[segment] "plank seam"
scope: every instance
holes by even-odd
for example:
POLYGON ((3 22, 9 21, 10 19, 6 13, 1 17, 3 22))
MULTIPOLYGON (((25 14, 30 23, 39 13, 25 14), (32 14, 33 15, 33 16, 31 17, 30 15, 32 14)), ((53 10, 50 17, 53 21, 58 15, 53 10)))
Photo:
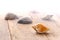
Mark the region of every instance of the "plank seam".
POLYGON ((8 30, 10 35, 11 40, 13 40, 12 37, 11 31, 9 27, 9 22, 7 21, 8 26, 8 30))

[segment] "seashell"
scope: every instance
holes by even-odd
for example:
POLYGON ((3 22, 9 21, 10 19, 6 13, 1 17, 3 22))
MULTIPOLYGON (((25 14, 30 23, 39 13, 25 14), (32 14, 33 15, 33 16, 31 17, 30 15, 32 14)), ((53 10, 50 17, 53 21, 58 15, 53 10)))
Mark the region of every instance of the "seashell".
POLYGON ((5 20, 11 20, 18 19, 18 18, 15 14, 11 13, 8 13, 5 18, 5 20))
POLYGON ((24 18, 22 18, 22 19, 18 21, 18 23, 23 24, 31 24, 32 22, 32 20, 30 18, 26 17, 24 18))
POLYGON ((38 33, 47 33, 49 29, 50 28, 48 28, 42 24, 38 24, 34 26, 31 27, 38 33))

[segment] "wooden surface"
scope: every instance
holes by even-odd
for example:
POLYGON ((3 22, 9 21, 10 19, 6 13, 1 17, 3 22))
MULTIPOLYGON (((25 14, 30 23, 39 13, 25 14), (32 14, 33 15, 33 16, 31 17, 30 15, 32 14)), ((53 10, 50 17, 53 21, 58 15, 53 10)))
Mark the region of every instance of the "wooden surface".
POLYGON ((40 19, 42 18, 38 16, 40 15, 28 15, 32 18, 33 22, 32 24, 18 24, 17 21, 19 20, 13 20, 3 21, 3 19, 0 23, 0 32, 1 30, 0 34, 1 32, 0 40, 60 40, 60 27, 59 23, 60 23, 59 19, 55 20, 47 21, 40 19), (31 27, 34 25, 39 23, 41 23, 48 27, 50 29, 49 32, 50 33, 42 34, 37 34, 33 28, 31 27), (1 36, 2 36, 2 37, 1 38, 1 36))
POLYGON ((0 18, 0 40, 11 40, 10 37, 9 28, 8 30, 8 25, 7 21, 3 20, 5 19, 0 18))
POLYGON ((33 21, 33 23, 31 24, 25 24, 27 25, 22 24, 18 24, 17 21, 19 20, 9 21, 8 21, 11 32, 12 38, 12 40, 60 40, 60 29, 57 24, 57 21, 53 20, 51 21, 47 21, 41 20, 41 16, 40 18, 39 16, 35 14, 36 15, 30 15, 33 21), (32 29, 32 25, 39 24, 37 23, 42 23, 47 26, 50 30, 51 31, 47 34, 38 34, 32 29))

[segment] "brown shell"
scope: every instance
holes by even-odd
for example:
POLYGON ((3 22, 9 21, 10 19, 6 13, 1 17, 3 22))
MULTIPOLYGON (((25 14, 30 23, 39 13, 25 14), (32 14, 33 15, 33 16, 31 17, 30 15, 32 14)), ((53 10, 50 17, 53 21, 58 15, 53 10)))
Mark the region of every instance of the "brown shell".
POLYGON ((35 31, 41 33, 47 32, 49 29, 45 26, 42 24, 37 24, 36 26, 32 26, 35 31))

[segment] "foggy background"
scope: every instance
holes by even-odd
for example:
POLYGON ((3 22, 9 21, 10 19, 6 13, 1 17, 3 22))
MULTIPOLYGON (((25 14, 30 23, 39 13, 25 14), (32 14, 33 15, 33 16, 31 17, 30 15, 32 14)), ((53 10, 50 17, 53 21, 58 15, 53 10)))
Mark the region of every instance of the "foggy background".
POLYGON ((35 11, 33 10, 40 12, 42 15, 42 13, 45 14, 52 14, 56 15, 60 17, 60 0, 0 0, 0 16, 4 16, 5 15, 9 12, 14 13, 17 15, 23 15, 27 14, 31 11, 35 11))

